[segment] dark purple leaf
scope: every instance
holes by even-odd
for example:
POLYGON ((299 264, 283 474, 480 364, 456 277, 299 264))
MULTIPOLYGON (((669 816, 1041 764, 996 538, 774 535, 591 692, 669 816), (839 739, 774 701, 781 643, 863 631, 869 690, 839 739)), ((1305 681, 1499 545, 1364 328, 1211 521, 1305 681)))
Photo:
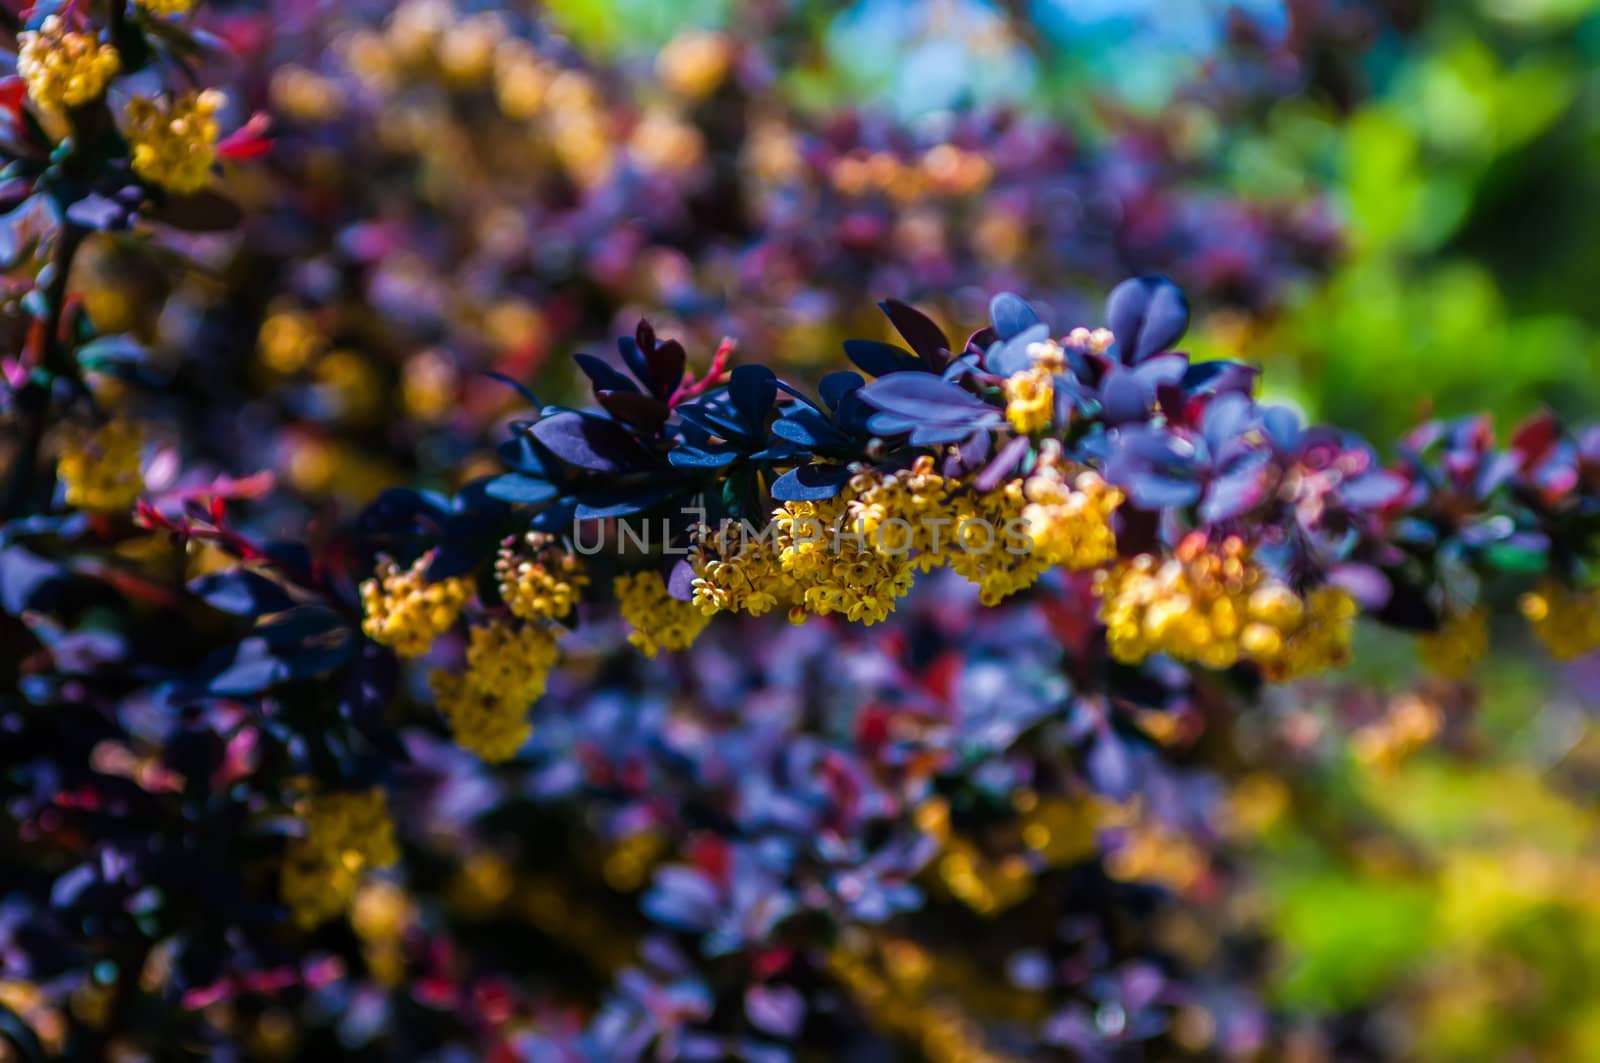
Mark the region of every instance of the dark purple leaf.
POLYGON ((617 422, 590 415, 567 411, 544 419, 535 424, 531 431, 538 441, 559 459, 578 468, 599 472, 615 473, 633 470, 649 464, 649 457, 630 434, 617 422))
POLYGON ((735 368, 731 373, 728 390, 732 404, 741 421, 752 434, 759 434, 763 429, 776 398, 777 382, 772 370, 764 366, 749 365, 735 368))
POLYGON ((1188 327, 1189 311, 1187 301, 1180 289, 1164 276, 1148 276, 1125 281, 1114 290, 1108 300, 1107 317, 1123 362, 1136 364, 1155 354, 1168 350, 1180 339, 1188 327))
POLYGON ((838 371, 823 377, 818 386, 819 395, 830 410, 837 410, 844 398, 863 387, 866 382, 861 375, 852 371, 838 371))
POLYGON ((665 402, 654 397, 633 392, 600 391, 595 394, 599 404, 616 419, 632 426, 649 435, 658 434, 672 413, 665 402))
POLYGON ((648 383, 651 379, 649 369, 642 346, 644 342, 654 343, 653 331, 649 330, 648 322, 641 322, 638 334, 645 340, 637 340, 633 337, 620 337, 617 342, 619 353, 625 365, 635 378, 642 383, 648 383))
POLYGON ((595 392, 605 391, 638 393, 639 387, 629 378, 596 356, 580 353, 573 356, 580 368, 589 379, 595 392))
POLYGON ((188 590, 213 608, 230 615, 256 617, 293 608, 295 602, 279 584, 252 570, 239 568, 203 576, 189 583, 188 590))
POLYGON ((825 447, 839 448, 849 445, 849 439, 826 418, 809 408, 801 408, 775 421, 772 427, 773 434, 783 439, 801 446, 810 448, 825 447))
POLYGON ((886 376, 868 385, 859 393, 862 400, 876 409, 898 415, 914 422, 966 423, 993 415, 998 419, 998 411, 956 385, 929 374, 905 372, 886 376))
POLYGON ((653 393, 664 401, 670 398, 682 382, 686 361, 686 354, 682 344, 675 340, 670 340, 661 344, 647 355, 649 374, 648 379, 653 393))
POLYGON ((891 299, 880 303, 880 307, 900 334, 920 357, 936 371, 943 367, 951 347, 950 342, 940 327, 920 311, 898 300, 891 299))
POLYGON ((870 377, 883 377, 899 372, 926 371, 927 367, 906 351, 890 344, 871 340, 852 339, 844 341, 844 350, 849 360, 870 377))
POLYGON ((1114 369, 1102 386, 1101 400, 1105 421, 1114 426, 1144 420, 1150 409, 1153 392, 1130 371, 1114 369))

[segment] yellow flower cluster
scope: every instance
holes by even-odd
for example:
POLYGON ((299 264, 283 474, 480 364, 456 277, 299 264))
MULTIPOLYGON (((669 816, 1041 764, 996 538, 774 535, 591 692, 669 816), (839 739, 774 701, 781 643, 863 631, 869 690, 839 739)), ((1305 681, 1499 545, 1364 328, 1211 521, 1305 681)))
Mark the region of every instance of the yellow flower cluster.
POLYGON ((453 577, 429 583, 424 580, 433 553, 421 556, 408 570, 402 570, 392 561, 383 561, 374 577, 361 583, 360 594, 365 615, 363 630, 370 639, 391 647, 400 656, 415 657, 427 652, 435 638, 454 624, 471 592, 471 584, 467 579, 453 577))
POLYGON ((913 567, 924 573, 945 563, 954 533, 950 529, 948 503, 954 484, 935 471, 933 457, 923 455, 908 468, 890 473, 859 473, 851 478, 845 524, 849 530, 858 531, 878 552, 909 555, 913 567), (940 518, 944 518, 945 526, 941 535, 940 518))
POLYGON ((1418 643, 1419 655, 1430 670, 1448 678, 1465 679, 1475 665, 1487 654, 1489 646, 1488 617, 1486 609, 1479 607, 1447 615, 1438 631, 1420 636, 1418 643))
POLYGON ((543 533, 529 532, 525 540, 534 552, 532 558, 519 558, 511 543, 502 546, 497 556, 495 567, 500 595, 515 616, 528 620, 561 620, 571 612, 589 581, 577 556, 555 546, 553 538, 543 533))
POLYGON ((708 617, 718 612, 745 612, 753 616, 762 616, 776 607, 788 608, 791 621, 798 623, 806 616, 795 582, 784 570, 780 558, 780 544, 773 540, 761 541, 741 526, 730 521, 724 523, 719 530, 702 536, 692 560, 694 566, 693 601, 708 617))
POLYGON ((1065 368, 1064 350, 1053 339, 1029 345, 1028 352, 1035 363, 1029 368, 1014 373, 1005 381, 1004 391, 1007 402, 1006 417, 1013 429, 1022 434, 1031 434, 1048 429, 1054 420, 1055 406, 1054 376, 1065 368))
POLYGON ((1071 571, 1087 571, 1110 564, 1117 557, 1117 543, 1111 523, 1112 515, 1124 500, 1124 494, 1091 471, 1080 472, 1069 484, 1058 466, 1047 465, 1028 478, 1023 489, 1028 502, 1022 514, 1034 551, 1047 565, 1063 567, 1071 571))
POLYGON ((1243 659, 1256 663, 1271 680, 1283 681, 1341 663, 1347 658, 1357 609, 1349 595, 1335 587, 1321 587, 1305 599, 1269 576, 1252 560, 1247 544, 1232 536, 1215 549, 1199 534, 1188 537, 1166 561, 1145 554, 1103 572, 1096 582, 1110 650, 1117 660, 1133 664, 1155 653, 1217 669, 1229 668, 1243 659))
POLYGON ((491 764, 510 760, 531 734, 526 711, 543 693, 558 656, 555 637, 545 628, 531 625, 518 628, 499 621, 470 630, 466 672, 460 675, 439 669, 430 675, 430 687, 457 743, 491 764))
POLYGON ((809 614, 838 614, 868 625, 885 619, 911 587, 916 573, 946 565, 979 587, 981 601, 991 605, 1034 584, 1052 565, 1084 571, 1113 561, 1117 546, 1109 520, 1123 496, 1093 473, 1083 473, 1070 485, 1053 465, 1045 466, 1027 481, 1013 480, 988 493, 969 490, 937 473, 932 458, 924 455, 908 468, 892 472, 859 471, 840 495, 831 500, 787 503, 772 513, 771 530, 727 524, 717 533, 704 535, 695 556, 695 602, 709 615, 725 611, 758 614, 785 607, 796 624, 809 614))
POLYGON ((38 31, 26 31, 18 35, 17 71, 26 81, 30 97, 41 107, 52 110, 85 105, 99 98, 120 68, 120 56, 114 45, 98 43, 92 35, 69 30, 59 16, 51 15, 44 20, 38 31))
POLYGON ((1544 583, 1536 590, 1523 596, 1520 603, 1522 613, 1532 626, 1535 635, 1556 659, 1565 661, 1584 656, 1600 648, 1600 589, 1575 590, 1552 580, 1544 583))
POLYGON ((849 522, 850 492, 843 492, 832 500, 789 502, 772 514, 780 542, 782 571, 792 580, 799 603, 815 615, 839 614, 852 621, 870 625, 885 619, 911 588, 915 574, 909 555, 879 550, 874 543, 877 537, 861 531, 849 522))
POLYGON ((679 650, 688 648, 708 624, 709 618, 695 602, 679 601, 670 595, 660 574, 654 570, 621 575, 615 579, 613 589, 623 617, 632 629, 628 637, 629 642, 651 659, 662 649, 679 650))
POLYGON ((290 908, 296 924, 311 929, 349 907, 367 870, 391 866, 399 857, 383 790, 375 787, 365 792, 316 795, 303 799, 294 809, 303 826, 303 834, 289 842, 282 869, 281 895, 290 908))
POLYGON ((57 473, 65 487, 65 497, 68 504, 80 509, 97 512, 120 512, 130 508, 144 489, 142 466, 143 430, 137 423, 113 419, 95 432, 81 435, 67 442, 58 460, 57 473))
POLYGON ((208 89, 169 100, 138 97, 130 101, 127 108, 127 136, 133 148, 132 165, 135 173, 144 180, 178 194, 191 194, 202 190, 210 183, 219 132, 217 117, 227 98, 216 90, 208 89))
POLYGON ((1022 480, 1012 480, 991 492, 971 492, 957 497, 954 507, 954 537, 947 556, 948 567, 979 588, 979 600, 986 606, 997 605, 1006 598, 1033 585, 1049 569, 1049 563, 1027 539, 1025 514, 1029 505, 1022 480))
POLYGON ((137 0, 138 4, 152 14, 161 17, 167 17, 187 14, 195 5, 198 0, 137 0))

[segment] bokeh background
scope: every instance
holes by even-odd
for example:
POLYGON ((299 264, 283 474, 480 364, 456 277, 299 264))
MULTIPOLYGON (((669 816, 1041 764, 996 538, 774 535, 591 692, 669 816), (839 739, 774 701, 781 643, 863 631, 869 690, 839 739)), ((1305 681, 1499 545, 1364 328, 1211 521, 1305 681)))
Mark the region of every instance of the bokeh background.
MULTIPOLYGON (((527 384, 543 401, 584 401, 569 354, 607 351, 642 316, 685 342, 698 369, 728 337, 737 357, 813 378, 841 364, 845 336, 890 336, 873 299, 914 301, 958 336, 979 326, 994 290, 1022 291, 1057 321, 1098 325, 1105 291, 1129 274, 1169 273, 1196 309, 1189 349, 1261 363, 1268 395, 1370 438, 1385 456, 1421 417, 1490 414, 1502 426, 1543 405, 1578 419, 1600 407, 1600 7, 1592 0, 679 0, 212 2, 201 21, 232 53, 207 74, 229 92, 232 124, 269 113, 273 150, 226 175, 247 216, 238 234, 92 239, 81 269, 98 330, 139 334, 168 378, 166 423, 215 472, 279 477, 259 521, 285 531, 345 517, 396 482, 446 491, 493 469, 494 441, 525 400, 490 374, 527 384)), ((744 860, 727 824, 764 816, 803 836, 811 787, 873 787, 828 758, 861 746, 878 706, 925 714, 905 756, 953 757, 965 774, 954 813, 919 790, 918 828, 894 844, 940 848, 932 861, 885 852, 884 877, 851 887, 862 906, 900 910, 898 869, 920 866, 931 922, 842 941, 833 973, 875 1017, 876 1040, 836 1034, 842 1060, 1020 1058, 1178 1058, 1573 1060, 1600 1058, 1599 670, 1553 667, 1509 630, 1469 684, 1427 676, 1407 639, 1370 637, 1346 673, 1287 691, 1196 740, 1169 723, 1170 771, 1111 748, 1097 770, 1155 793, 1164 827, 1131 813, 1026 803, 1052 734, 1094 726, 1079 709, 1046 727, 1053 668, 1079 614, 1032 605, 985 615, 935 589, 887 629, 831 642, 813 629, 720 632, 684 662, 621 663, 600 635, 542 704, 529 757, 490 774, 426 734, 407 736, 433 797, 409 809, 412 880, 372 891, 332 953, 366 957, 371 977, 328 980, 292 1007, 225 993, 260 1052, 405 1052, 395 1035, 476 964, 525 978, 514 1058, 565 1059, 597 1008, 663 1058, 774 1058, 804 984, 756 995, 749 1037, 697 1042, 680 1031, 710 1014, 693 987, 723 957, 784 971, 761 907, 788 889, 736 871, 748 888, 689 918, 658 870, 744 860), (1148 892, 1148 916, 1101 939, 1078 927, 1096 888, 1064 875, 1099 830, 1121 834, 1108 874, 1148 892), (1101 954, 1080 961, 1098 980, 1070 982, 1059 942, 1091 940, 1119 955, 1168 957, 1194 980, 1101 954), (663 925, 718 941, 694 967, 650 936, 663 925), (998 856, 1041 822, 1048 826, 1027 870, 998 856), (1088 1003, 1047 1007, 1057 977, 1088 1003), (733 779, 749 763, 765 789, 740 791, 733 779)), ((810 1045, 835 1039, 813 1012, 810 1045)))

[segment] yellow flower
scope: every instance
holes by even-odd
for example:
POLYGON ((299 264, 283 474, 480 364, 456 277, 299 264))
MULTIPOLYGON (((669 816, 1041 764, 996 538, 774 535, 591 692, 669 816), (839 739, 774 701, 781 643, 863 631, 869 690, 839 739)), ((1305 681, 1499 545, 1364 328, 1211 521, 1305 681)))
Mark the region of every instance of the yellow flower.
POLYGON ((142 461, 143 431, 139 424, 115 419, 94 432, 74 438, 63 449, 58 461, 57 473, 64 484, 67 504, 80 509, 97 512, 120 512, 130 508, 143 490, 142 461))
POLYGON ((526 716, 529 706, 543 695, 549 674, 557 660, 556 639, 547 629, 530 625, 518 629, 501 621, 470 630, 466 673, 459 675, 440 670, 431 674, 429 683, 442 713, 446 716, 456 742, 491 764, 511 759, 532 732, 526 716))
POLYGON ((1033 585, 1051 565, 1046 556, 1033 548, 1025 515, 1029 505, 1022 480, 1013 480, 990 492, 974 492, 957 497, 954 509, 954 539, 948 555, 949 568, 978 586, 981 604, 991 606, 1033 585))
POLYGON ((198 0, 137 0, 138 4, 152 14, 161 17, 167 17, 187 14, 195 5, 198 0))
POLYGON ((574 554, 554 547, 554 540, 550 536, 530 531, 525 540, 534 551, 532 559, 519 559, 509 542, 500 549, 495 566, 500 595, 515 616, 528 620, 561 620, 570 613, 589 581, 578 558, 574 554))
POLYGON ((399 857, 383 791, 375 787, 367 792, 314 795, 299 802, 295 810, 304 832, 289 843, 282 868, 281 893, 298 925, 309 929, 348 909, 368 869, 392 866, 399 857))
POLYGON ((1556 659, 1566 661, 1586 655, 1600 647, 1600 590, 1593 589, 1575 590, 1553 580, 1547 580, 1538 589, 1523 596, 1520 603, 1521 610, 1539 640, 1556 659))
POLYGON ((1055 466, 1045 466, 1027 480, 1024 489, 1029 503, 1022 513, 1033 548, 1047 564, 1075 571, 1088 571, 1113 562, 1117 556, 1117 545, 1110 518, 1125 498, 1120 490, 1107 484, 1097 473, 1083 471, 1069 484, 1055 466))
POLYGON ((227 100, 222 93, 210 89, 197 93, 190 93, 173 100, 136 97, 127 106, 127 136, 133 148, 132 165, 138 177, 178 194, 191 194, 209 186, 219 132, 216 115, 227 100))
POLYGON ((840 614, 853 622, 871 624, 884 620, 911 588, 915 573, 908 554, 882 551, 875 546, 876 534, 865 532, 849 519, 850 491, 831 499, 813 502, 790 502, 774 512, 773 520, 780 538, 780 563, 783 571, 792 581, 801 606, 814 615, 840 614))
POLYGON ((69 30, 59 17, 52 15, 44 20, 38 31, 26 31, 18 35, 17 71, 27 83, 30 97, 41 107, 52 110, 85 105, 99 98, 120 68, 120 55, 114 46, 97 42, 91 35, 69 30))
POLYGON ((761 539, 762 529, 753 529, 728 521, 714 534, 707 529, 702 535, 692 559, 694 568, 693 601, 707 616, 720 612, 744 612, 759 617, 779 606, 793 611, 799 600, 795 582, 783 569, 780 559, 781 544, 778 539, 761 539))
POLYGON ((632 629, 628 641, 648 657, 654 658, 661 649, 680 650, 689 648, 710 620, 699 605, 671 598, 660 573, 653 571, 616 576, 613 589, 623 617, 632 629))
POLYGON ((874 550, 889 555, 909 555, 913 568, 925 572, 946 563, 954 533, 948 504, 954 484, 935 471, 933 457, 923 455, 908 468, 891 473, 859 473, 850 480, 845 525, 865 537, 874 550))
POLYGON ((1013 429, 1021 434, 1032 434, 1049 428, 1053 420, 1055 407, 1054 373, 1045 367, 1035 367, 1014 373, 1005 381, 1004 389, 1007 402, 1006 417, 1013 429))
POLYGON ((425 582, 425 573, 434 553, 429 552, 418 559, 409 570, 402 570, 392 561, 382 562, 375 577, 361 583, 360 593, 365 615, 363 631, 375 641, 388 646, 403 657, 417 657, 427 652, 435 638, 453 625, 471 592, 469 580, 453 577, 430 583, 425 582))
POLYGON ((1470 673, 1474 665, 1487 654, 1489 643, 1487 611, 1480 607, 1446 616, 1438 631, 1420 636, 1418 642, 1418 652, 1429 669, 1448 678, 1463 679, 1470 673))
POLYGON ((1256 663, 1270 680, 1285 681, 1344 662, 1348 657, 1357 607, 1348 594, 1335 587, 1321 587, 1305 598, 1270 577, 1251 559, 1248 545, 1233 536, 1214 548, 1200 533, 1186 539, 1170 559, 1142 555, 1101 573, 1096 583, 1110 651, 1119 662, 1135 663, 1154 653, 1216 669, 1225 669, 1245 659, 1256 663))

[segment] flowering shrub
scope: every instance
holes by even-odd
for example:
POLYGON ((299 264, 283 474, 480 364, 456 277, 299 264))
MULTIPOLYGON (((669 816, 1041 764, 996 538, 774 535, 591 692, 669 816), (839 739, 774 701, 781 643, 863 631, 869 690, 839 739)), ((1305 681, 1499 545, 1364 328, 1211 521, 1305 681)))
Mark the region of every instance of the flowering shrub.
MULTIPOLYGON (((0 1040, 17 1057, 480 1056, 501 1059, 793 1059, 838 1049, 939 1059, 1289 1056, 1321 1044, 1373 1059, 1403 1052, 1351 1018, 1366 1003, 1358 983, 1298 1016, 1275 997, 1266 943, 1316 937, 1295 915, 1317 891, 1362 900, 1335 872, 1277 883, 1282 926, 1253 909, 1252 852, 1381 828, 1342 808, 1291 831, 1291 808, 1339 764, 1315 742, 1319 704, 1351 732, 1356 791, 1387 779, 1427 792, 1403 767, 1424 746, 1461 742, 1463 678, 1522 622, 1560 660, 1600 650, 1592 551, 1600 515, 1600 433, 1539 414, 1500 441, 1487 419, 1427 423, 1385 451, 1257 397, 1258 367, 1179 352, 1191 309, 1175 283, 1151 274, 1117 285, 1098 320, 1052 325, 1022 296, 995 295, 987 323, 962 339, 902 300, 880 305, 899 340, 846 340, 850 370, 798 373, 781 344, 762 365, 750 340, 705 355, 641 322, 611 357, 575 356, 592 403, 545 405, 514 374, 492 384, 524 406, 500 431, 495 468, 468 467, 452 491, 389 486, 348 519, 284 501, 269 477, 222 474, 250 451, 196 437, 200 403, 139 340, 86 309, 75 264, 101 231, 193 251, 246 225, 240 259, 279 266, 317 255, 261 249, 272 214, 250 220, 215 184, 226 161, 243 189, 283 157, 310 165, 316 133, 291 127, 271 154, 260 122, 192 81, 209 45, 185 2, 39 5, 17 24, 19 78, 0 86, 10 199, 37 241, 17 255, 6 300, 4 522, 0 529, 0 728, 5 734, 0 1040), (1331 678, 1371 631, 1408 632, 1438 678, 1380 697, 1331 678)), ((530 27, 413 2, 346 49, 388 119, 409 90, 531 123, 585 212, 679 161, 696 128, 679 113, 642 117, 620 152, 600 85, 530 27)), ((754 186, 822 204, 809 216, 768 204, 754 256, 788 254, 838 288, 908 275, 864 222, 1012 197, 1024 218, 1053 148, 1015 164, 951 140, 912 148, 867 124, 836 134, 767 130, 836 147, 792 155, 766 141, 754 186)), ((1401 821, 1387 828, 1435 854, 1437 873, 1372 845, 1361 858, 1398 876, 1438 875, 1483 997, 1502 923, 1551 906, 1581 921, 1583 857, 1550 864, 1480 904, 1485 859, 1401 821)), ((337 361, 319 308, 274 311, 258 338, 265 368, 289 376, 310 366, 351 403, 368 393, 360 359, 337 361)), ((659 76, 685 109, 737 88, 738 47, 716 36, 687 38, 663 55, 659 76)), ((318 71, 279 69, 272 91, 300 104, 307 127, 366 121, 318 71)), ((408 243, 349 220, 341 245, 399 307, 393 260, 408 243)), ((521 243, 500 263, 445 256, 454 283, 534 296, 521 243)), ((916 289, 1007 275, 956 246, 916 289)), ((1461 785, 1505 785, 1537 821, 1561 799, 1486 767, 1461 785)), ((1583 1056, 1583 1025, 1554 1000, 1550 1042, 1583 1056)), ((1408 894, 1374 918, 1397 941, 1419 920, 1408 894)), ((1433 1041, 1450 1048, 1448 991, 1436 990, 1433 1041)), ((344 279, 297 277, 336 308, 344 279)), ((449 412, 423 368, 418 406, 449 412)))

